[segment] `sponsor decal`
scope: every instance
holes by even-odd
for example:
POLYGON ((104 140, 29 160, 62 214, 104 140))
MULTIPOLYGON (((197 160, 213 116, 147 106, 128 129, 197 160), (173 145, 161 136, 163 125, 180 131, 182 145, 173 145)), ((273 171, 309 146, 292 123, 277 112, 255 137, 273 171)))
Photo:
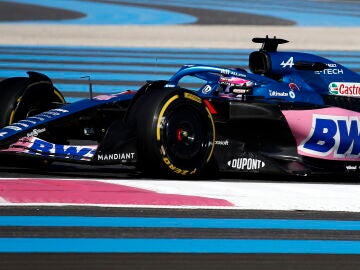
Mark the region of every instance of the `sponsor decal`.
POLYGON ((131 161, 135 159, 135 153, 131 152, 129 153, 121 153, 103 154, 98 154, 97 156, 97 160, 100 161, 107 161, 118 160, 127 161, 131 161))
POLYGON ((166 117, 162 116, 164 117, 162 117, 158 120, 161 120, 157 122, 160 122, 158 124, 158 128, 163 129, 166 123, 166 117))
POLYGON ((329 93, 333 95, 348 96, 352 96, 359 97, 360 95, 360 83, 348 82, 331 82, 329 85, 329 93))
POLYGON ((110 100, 118 96, 116 94, 112 94, 110 95, 99 95, 93 98, 96 100, 100 100, 104 101, 106 100, 110 100))
POLYGON ((100 100, 103 101, 110 100, 117 97, 121 95, 125 95, 135 93, 135 91, 131 90, 127 90, 119 93, 107 95, 99 95, 93 98, 96 100, 100 100))
POLYGON ((309 135, 299 146, 302 151, 308 154, 321 157, 329 156, 340 159, 347 158, 356 158, 360 157, 360 117, 354 116, 342 116, 318 115, 314 114, 312 122, 312 128, 309 135))
POLYGON ((273 90, 269 90, 269 96, 272 97, 289 97, 293 99, 296 97, 295 93, 294 91, 284 92, 280 92, 273 90))
POLYGON ((215 145, 228 146, 229 145, 229 141, 227 140, 223 141, 217 140, 219 141, 215 141, 215 145))
POLYGON ((354 165, 347 165, 345 166, 346 170, 351 171, 357 170, 358 168, 358 166, 354 165))
POLYGON ((48 157, 54 157, 67 159, 71 158, 77 160, 89 160, 94 156, 97 146, 85 146, 63 145, 59 145, 48 142, 40 139, 36 137, 23 137, 18 141, 10 146, 10 148, 2 151, 10 151, 21 152, 36 155, 48 157))
POLYGON ((169 169, 178 174, 185 175, 191 174, 195 174, 196 170, 195 168, 193 171, 185 170, 178 168, 172 164, 170 160, 166 157, 163 157, 163 160, 165 164, 169 167, 169 169))
POLYGON ((314 71, 314 73, 320 75, 320 74, 329 75, 337 75, 344 74, 344 73, 343 69, 333 68, 327 68, 329 69, 325 69, 320 71, 314 71))
POLYGON ((290 57, 286 62, 284 61, 283 60, 281 64, 279 64, 283 67, 281 68, 285 68, 287 67, 292 68, 294 65, 294 57, 290 57))
POLYGON ((247 171, 256 170, 260 169, 264 167, 265 167, 265 162, 261 160, 253 158, 242 157, 240 158, 233 159, 227 162, 227 165, 232 168, 235 169, 247 171))
POLYGON ((286 92, 280 92, 273 90, 269 90, 269 96, 274 97, 274 96, 277 97, 287 97, 289 94, 286 92))
POLYGON ((67 113, 70 111, 64 109, 58 108, 57 109, 53 109, 49 111, 44 112, 35 116, 32 116, 26 119, 20 121, 11 125, 4 127, 0 133, 0 137, 4 137, 9 133, 5 131, 7 130, 19 132, 20 132, 30 127, 30 124, 33 125, 41 124, 44 121, 55 118, 56 117, 61 115, 62 114, 67 113))
POLYGON ((27 132, 27 137, 36 137, 41 133, 45 132, 47 130, 44 128, 40 129, 35 129, 32 131, 28 133, 27 132))
POLYGON ((187 93, 185 91, 184 96, 184 97, 199 103, 202 103, 202 99, 199 97, 189 93, 187 93))
POLYGON ((226 75, 233 75, 233 76, 246 78, 247 76, 244 74, 233 70, 225 69, 220 69, 220 73, 226 75))
POLYGON ((300 89, 296 83, 289 83, 289 87, 291 91, 292 90, 300 91, 300 89))
POLYGON ((208 94, 212 89, 213 88, 209 85, 205 85, 202 90, 203 95, 204 94, 208 94))

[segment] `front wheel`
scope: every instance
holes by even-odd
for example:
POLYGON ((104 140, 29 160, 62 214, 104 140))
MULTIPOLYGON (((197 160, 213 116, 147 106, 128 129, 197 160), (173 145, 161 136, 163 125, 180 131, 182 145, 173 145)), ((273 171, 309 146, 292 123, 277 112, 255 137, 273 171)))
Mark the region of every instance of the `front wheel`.
POLYGON ((9 125, 26 118, 57 107, 58 105, 66 103, 62 95, 54 86, 49 78, 42 74, 34 72, 29 72, 29 78, 23 77, 14 77, 5 79, 0 82, 0 128, 9 125))
POLYGON ((200 98, 189 91, 181 89, 155 89, 143 94, 136 101, 129 113, 127 120, 129 124, 134 126, 138 139, 137 143, 138 153, 138 168, 150 176, 185 177, 198 174, 209 162, 213 153, 215 133, 214 125, 212 117, 209 111, 200 98))

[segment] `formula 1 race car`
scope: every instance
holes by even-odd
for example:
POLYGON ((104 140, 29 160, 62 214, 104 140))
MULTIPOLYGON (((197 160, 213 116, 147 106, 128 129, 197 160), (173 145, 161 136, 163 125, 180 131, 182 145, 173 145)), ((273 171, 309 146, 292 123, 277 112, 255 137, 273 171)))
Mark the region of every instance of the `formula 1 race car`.
POLYGON ((360 75, 335 62, 315 55, 298 52, 277 52, 278 45, 288 42, 285 39, 267 38, 254 38, 253 42, 262 44, 261 50, 249 54, 249 70, 200 65, 185 65, 168 80, 148 82, 137 91, 129 90, 114 94, 93 97, 90 86, 90 98, 67 104, 62 95, 47 76, 36 72, 28 72, 29 77, 14 77, 0 81, 0 158, 2 163, 13 162, 18 166, 31 162, 48 163, 55 160, 98 165, 107 164, 122 164, 134 166, 147 175, 184 178, 215 171, 226 172, 248 172, 294 174, 299 175, 340 173, 358 176, 360 171, 360 75), (195 90, 182 88, 182 79, 189 76, 196 77, 201 82, 195 90))

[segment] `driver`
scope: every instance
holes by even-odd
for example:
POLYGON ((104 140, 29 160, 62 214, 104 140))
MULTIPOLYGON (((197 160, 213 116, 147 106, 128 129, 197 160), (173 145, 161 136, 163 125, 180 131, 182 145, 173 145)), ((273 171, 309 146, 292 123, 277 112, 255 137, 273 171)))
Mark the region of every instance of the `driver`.
POLYGON ((254 86, 254 84, 252 81, 237 77, 227 77, 221 76, 219 79, 218 92, 219 96, 227 98, 237 98, 242 99, 243 95, 249 93, 254 86))

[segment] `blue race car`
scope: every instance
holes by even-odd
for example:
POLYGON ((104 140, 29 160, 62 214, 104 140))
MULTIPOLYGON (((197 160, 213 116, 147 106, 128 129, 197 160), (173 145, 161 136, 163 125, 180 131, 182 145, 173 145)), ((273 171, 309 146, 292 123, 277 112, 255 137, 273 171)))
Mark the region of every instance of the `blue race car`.
POLYGON ((68 104, 46 75, 35 72, 28 72, 29 77, 14 77, 0 81, 0 159, 3 165, 10 163, 16 166, 30 166, 58 161, 99 165, 116 164, 134 165, 141 171, 150 176, 181 177, 192 177, 211 172, 248 172, 294 174, 299 175, 340 173, 358 176, 360 169, 360 75, 341 65, 316 55, 299 52, 277 52, 278 45, 288 42, 284 39, 267 38, 254 38, 253 42, 262 44, 262 48, 249 54, 249 71, 242 69, 200 65, 185 65, 168 80, 148 82, 136 91, 130 90, 110 95, 93 96, 90 86, 90 98, 68 104), (194 89, 186 89, 181 86, 185 77, 196 77, 200 84, 194 89))

